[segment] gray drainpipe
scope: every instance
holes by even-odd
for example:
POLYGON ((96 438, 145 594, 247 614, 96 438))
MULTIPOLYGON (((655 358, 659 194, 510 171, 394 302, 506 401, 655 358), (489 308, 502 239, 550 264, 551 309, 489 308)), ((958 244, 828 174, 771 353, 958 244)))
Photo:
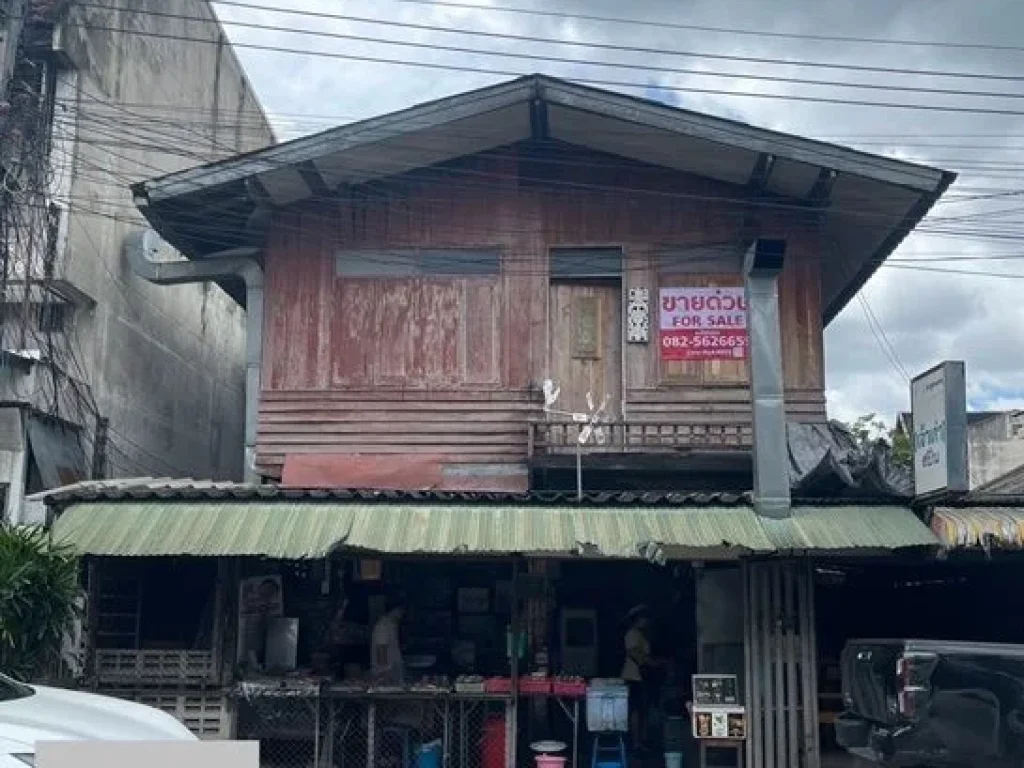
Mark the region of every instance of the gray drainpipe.
POLYGON ((260 253, 259 248, 237 248, 212 255, 200 261, 166 261, 158 258, 161 251, 175 252, 153 229, 133 233, 126 238, 125 249, 126 256, 134 272, 144 279, 158 285, 179 285, 189 283, 206 282, 233 277, 242 279, 246 287, 246 368, 244 478, 247 483, 260 482, 255 467, 258 402, 261 384, 263 319, 264 309, 264 281, 263 270, 255 259, 260 253))
POLYGON ((745 289, 748 307, 754 450, 754 505, 757 512, 764 517, 780 519, 791 515, 788 449, 782 363, 778 279, 783 267, 786 245, 784 240, 758 239, 749 247, 744 260, 745 289))

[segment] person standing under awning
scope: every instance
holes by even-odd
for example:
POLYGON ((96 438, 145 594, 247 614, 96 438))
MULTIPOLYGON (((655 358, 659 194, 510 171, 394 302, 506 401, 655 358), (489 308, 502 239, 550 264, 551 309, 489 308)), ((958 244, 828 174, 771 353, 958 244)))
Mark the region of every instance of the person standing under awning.
POLYGON ((650 626, 649 609, 644 605, 638 605, 628 612, 625 619, 628 628, 625 634, 624 643, 625 656, 621 676, 627 684, 629 691, 629 714, 630 735, 634 749, 642 746, 648 702, 649 675, 650 669, 654 662, 651 655, 651 646, 648 634, 650 626))
POLYGON ((371 661, 373 677, 377 684, 400 686, 404 684, 404 670, 400 639, 400 625, 405 613, 403 604, 393 600, 388 610, 374 625, 371 638, 371 661))

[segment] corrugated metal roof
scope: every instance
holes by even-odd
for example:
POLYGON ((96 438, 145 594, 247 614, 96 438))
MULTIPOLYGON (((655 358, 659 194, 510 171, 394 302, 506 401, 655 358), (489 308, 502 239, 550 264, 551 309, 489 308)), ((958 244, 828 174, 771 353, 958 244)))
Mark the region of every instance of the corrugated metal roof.
POLYGON ((945 548, 1024 549, 1024 507, 993 507, 968 507, 962 508, 940 507, 933 510, 929 526, 945 548))
POLYGON ((794 506, 792 517, 782 520, 763 520, 765 527, 779 550, 843 551, 873 549, 888 550, 922 546, 937 546, 939 542, 925 524, 905 506, 890 506, 845 505, 841 506, 794 506))
POLYGON ((388 552, 447 554, 462 552, 588 555, 634 559, 653 548, 682 546, 707 553, 769 552, 774 549, 752 509, 745 507, 709 507, 681 509, 643 507, 604 509, 573 508, 565 507, 390 505, 385 509, 370 507, 367 514, 357 514, 346 547, 388 552))
POLYGON ((262 556, 286 559, 318 558, 337 548, 392 554, 452 555, 457 554, 519 554, 661 559, 732 557, 747 553, 771 553, 782 550, 837 551, 864 549, 895 549, 939 544, 925 526, 905 507, 863 507, 855 506, 795 508, 793 518, 780 521, 762 520, 750 506, 688 506, 576 507, 476 503, 439 504, 435 503, 270 501, 240 502, 150 500, 78 503, 66 510, 54 525, 55 540, 72 545, 82 554, 102 556, 262 556))
POLYGON ((54 541, 69 544, 82 554, 120 556, 158 556, 181 555, 210 556, 262 556, 284 559, 322 558, 347 536, 352 524, 355 507, 282 502, 268 503, 193 503, 127 502, 79 504, 66 512, 53 524, 54 541))
POLYGON ((774 549, 751 508, 742 507, 604 509, 494 505, 445 505, 278 502, 220 503, 211 502, 99 502, 74 505, 54 525, 55 540, 72 545, 83 554, 118 556, 184 555, 213 556, 255 555, 288 559, 319 558, 338 547, 391 554, 553 554, 637 558, 652 547, 681 545, 702 550, 770 552, 774 549))

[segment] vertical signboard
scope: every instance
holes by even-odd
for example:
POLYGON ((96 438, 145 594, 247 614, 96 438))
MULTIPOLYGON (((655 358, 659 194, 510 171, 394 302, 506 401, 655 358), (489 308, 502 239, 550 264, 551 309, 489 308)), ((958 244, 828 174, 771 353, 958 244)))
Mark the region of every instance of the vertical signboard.
POLYGON ((745 360, 748 352, 747 305, 743 287, 706 287, 660 288, 660 335, 661 359, 668 361, 745 360))
POLYGON ((963 361, 945 362, 914 378, 911 384, 915 495, 922 496, 946 492, 964 492, 968 489, 967 429, 965 367, 963 361))

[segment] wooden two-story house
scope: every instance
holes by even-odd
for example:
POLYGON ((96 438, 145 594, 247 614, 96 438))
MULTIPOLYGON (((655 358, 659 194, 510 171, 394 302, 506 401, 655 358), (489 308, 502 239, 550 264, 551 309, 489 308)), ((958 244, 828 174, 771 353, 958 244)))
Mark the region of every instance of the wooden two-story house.
POLYGON ((340 128, 136 186, 136 201, 156 230, 206 276, 214 276, 250 309, 250 475, 307 487, 481 490, 519 490, 573 484, 578 451, 589 488, 708 488, 710 471, 723 483, 750 488, 751 408, 748 338, 741 269, 744 254, 755 236, 786 241, 785 264, 778 285, 786 414, 791 422, 825 422, 823 331, 950 184, 953 174, 542 76, 530 76, 340 128), (244 283, 215 265, 230 257, 256 260, 263 274, 244 283))

